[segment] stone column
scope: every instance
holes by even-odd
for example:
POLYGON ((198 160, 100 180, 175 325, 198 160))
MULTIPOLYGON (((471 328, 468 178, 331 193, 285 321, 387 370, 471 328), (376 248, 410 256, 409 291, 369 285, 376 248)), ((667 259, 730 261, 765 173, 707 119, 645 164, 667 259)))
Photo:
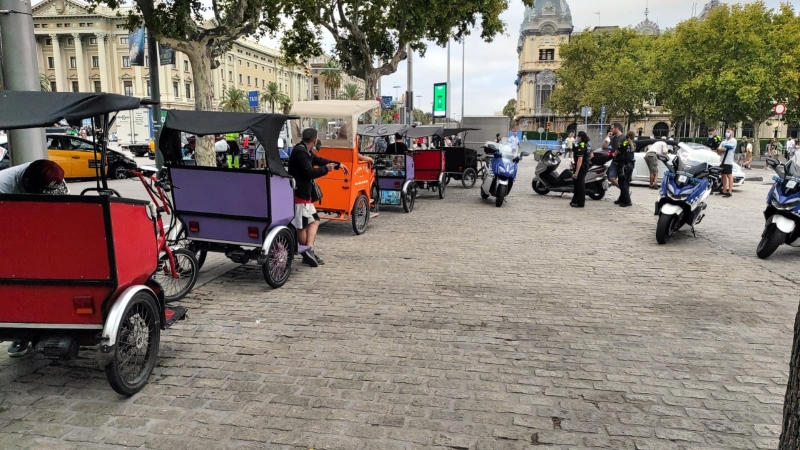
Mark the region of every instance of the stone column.
POLYGON ((89 90, 87 87, 88 79, 86 73, 86 66, 84 58, 84 50, 82 45, 81 36, 79 33, 73 33, 72 35, 75 43, 76 55, 77 70, 79 90, 81 92, 88 92, 89 90))
POLYGON ((64 76, 64 70, 59 39, 59 35, 51 33, 50 38, 52 42, 55 71, 56 90, 59 92, 67 92, 64 76))
POLYGON ((108 77, 108 67, 109 63, 106 52, 106 41, 107 33, 96 33, 98 49, 101 90, 103 92, 110 92, 110 87, 108 77))

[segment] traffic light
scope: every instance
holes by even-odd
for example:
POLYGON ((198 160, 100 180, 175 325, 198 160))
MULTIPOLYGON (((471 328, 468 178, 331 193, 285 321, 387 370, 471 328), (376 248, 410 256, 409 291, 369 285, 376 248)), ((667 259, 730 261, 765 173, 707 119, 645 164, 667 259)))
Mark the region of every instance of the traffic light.
POLYGON ((551 128, 551 122, 547 122, 546 127, 546 128, 548 132, 551 128))
POLYGON ((306 77, 310 77, 311 73, 311 67, 309 66, 305 66, 305 71, 306 77))

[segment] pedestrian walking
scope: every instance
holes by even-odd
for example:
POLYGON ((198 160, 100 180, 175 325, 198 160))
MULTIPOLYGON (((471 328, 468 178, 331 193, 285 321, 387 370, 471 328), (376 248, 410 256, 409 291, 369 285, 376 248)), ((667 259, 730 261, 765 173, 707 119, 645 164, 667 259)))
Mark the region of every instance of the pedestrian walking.
POLYGON ((720 144, 720 149, 723 149, 721 165, 722 169, 722 193, 723 197, 727 198, 732 196, 734 153, 737 143, 736 139, 733 136, 733 129, 728 128, 725 133, 725 139, 720 144))
POLYGON ((754 142, 752 138, 749 138, 746 145, 745 150, 745 159, 743 167, 748 170, 752 170, 751 165, 753 157, 753 149, 754 151, 753 142, 754 142))
POLYGON ((566 151, 565 155, 566 157, 570 157, 573 148, 575 144, 576 139, 575 138, 575 133, 569 133, 569 134, 565 141, 565 147, 566 151))
POLYGON ((573 200, 570 204, 571 207, 580 208, 584 208, 586 195, 585 180, 589 166, 588 159, 589 137, 584 131, 578 132, 578 139, 573 150, 573 178, 575 181, 573 200))
POLYGON ((632 206, 630 189, 630 183, 635 161, 634 159, 635 145, 635 132, 629 131, 626 136, 622 138, 622 130, 619 124, 612 125, 613 136, 612 143, 620 142, 615 151, 615 159, 617 163, 619 190, 620 188, 620 195, 618 199, 615 203, 622 207, 628 207, 632 206))
POLYGON ((658 189, 657 182, 659 160, 657 155, 666 155, 669 151, 669 146, 666 142, 660 141, 648 146, 645 158, 649 173, 650 179, 650 189, 658 189))

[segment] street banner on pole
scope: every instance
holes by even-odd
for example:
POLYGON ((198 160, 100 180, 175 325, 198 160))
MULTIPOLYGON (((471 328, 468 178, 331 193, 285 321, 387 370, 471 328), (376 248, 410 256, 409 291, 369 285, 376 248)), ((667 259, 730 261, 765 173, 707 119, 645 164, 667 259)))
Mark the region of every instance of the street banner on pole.
POLYGON ((161 46, 159 43, 159 53, 160 65, 175 65, 175 53, 174 49, 167 47, 161 46))
POLYGON ((145 28, 140 27, 130 31, 128 39, 129 51, 129 62, 130 66, 145 66, 145 54, 146 50, 145 41, 145 28))
POLYGON ((382 96, 380 99, 381 105, 381 109, 384 110, 389 110, 393 109, 393 100, 392 96, 382 96))
POLYGON ((250 108, 257 108, 259 105, 259 92, 256 90, 252 90, 254 91, 249 91, 249 104, 250 108))
POLYGON ((438 118, 442 118, 447 116, 447 107, 446 103, 447 95, 447 83, 434 83, 434 88, 433 117, 438 118))

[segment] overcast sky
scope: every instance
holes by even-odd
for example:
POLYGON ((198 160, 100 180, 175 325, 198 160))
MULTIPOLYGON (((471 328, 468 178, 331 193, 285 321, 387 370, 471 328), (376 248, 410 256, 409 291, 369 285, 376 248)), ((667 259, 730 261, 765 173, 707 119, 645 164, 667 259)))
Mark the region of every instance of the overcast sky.
MULTIPOLYGON (((507 35, 496 37, 492 43, 483 42, 477 34, 466 38, 465 91, 464 115, 490 115, 502 109, 508 100, 516 97, 515 81, 518 65, 516 47, 519 35, 519 29, 525 8, 520 0, 509 0, 509 8, 501 17, 507 25, 507 35)), ((649 0, 649 6, 647 0, 567 0, 571 10, 576 31, 599 25, 634 26, 643 20, 645 8, 649 7, 649 18, 659 24, 661 28, 670 27, 692 16, 694 6, 698 15, 706 2, 702 0, 649 0)), ((415 94, 415 106, 427 111, 431 110, 433 83, 447 81, 447 49, 430 45, 423 59, 415 55, 413 83, 415 94)), ((462 84, 461 80, 462 58, 462 44, 454 42, 451 46, 451 108, 455 118, 461 115, 462 84)), ((396 73, 382 78, 382 94, 395 96, 394 86, 400 86, 400 94, 407 88, 407 77, 406 62, 401 62, 396 73)), ((768 7, 778 8, 781 0, 765 0, 768 7)), ((326 37, 325 50, 330 51, 332 39, 326 37)))

